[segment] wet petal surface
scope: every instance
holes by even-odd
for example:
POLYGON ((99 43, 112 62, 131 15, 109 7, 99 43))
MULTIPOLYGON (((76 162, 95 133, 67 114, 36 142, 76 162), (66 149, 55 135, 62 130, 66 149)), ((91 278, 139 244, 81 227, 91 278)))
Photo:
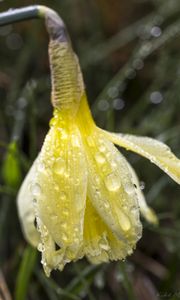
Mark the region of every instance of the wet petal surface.
POLYGON ((151 138, 135 136, 127 134, 121 134, 109 133, 105 131, 104 131, 107 137, 114 143, 129 150, 137 153, 147 158, 152 162, 155 164, 165 172, 173 179, 178 183, 180 184, 180 160, 173 154, 168 146, 161 142, 151 138))
POLYGON ((137 196, 140 209, 140 211, 144 218, 149 222, 155 225, 159 224, 158 223, 158 219, 155 213, 152 208, 150 208, 147 204, 143 193, 140 187, 140 185, 139 180, 135 171, 129 163, 128 162, 129 169, 131 173, 132 177, 132 180, 134 185, 136 189, 136 194, 137 196))
POLYGON ((89 261, 95 264, 106 262, 110 260, 114 260, 123 259, 128 255, 132 253, 132 245, 128 245, 125 241, 119 240, 112 232, 102 219, 93 206, 91 200, 87 199, 85 216, 84 225, 84 235, 83 254, 87 257, 89 261))
POLYGON ((39 230, 41 234, 41 240, 40 251, 42 251, 43 257, 42 261, 48 273, 48 269, 57 268, 62 269, 65 264, 71 260, 75 259, 83 240, 83 224, 86 198, 87 178, 87 170, 85 156, 80 134, 78 129, 73 123, 69 122, 65 124, 59 121, 53 120, 51 123, 51 128, 46 138, 37 163, 36 170, 36 175, 32 184, 33 188, 39 190, 36 194, 36 213, 39 230), (55 250, 58 246, 58 251, 55 250))
POLYGON ((141 225, 139 219, 139 209, 135 189, 132 180, 131 174, 125 159, 114 146, 111 142, 106 139, 103 134, 99 134, 96 130, 92 135, 87 136, 86 140, 84 141, 85 145, 88 169, 88 197, 95 209, 109 229, 112 231, 115 237, 127 245, 127 249, 134 246, 141 235, 141 225))
POLYGON ((34 162, 25 179, 20 189, 18 194, 17 201, 18 212, 22 227, 25 236, 28 242, 32 245, 36 247, 38 245, 40 237, 36 227, 35 209, 34 208, 33 201, 33 197, 31 187, 31 183, 35 175, 35 173, 38 157, 34 162))

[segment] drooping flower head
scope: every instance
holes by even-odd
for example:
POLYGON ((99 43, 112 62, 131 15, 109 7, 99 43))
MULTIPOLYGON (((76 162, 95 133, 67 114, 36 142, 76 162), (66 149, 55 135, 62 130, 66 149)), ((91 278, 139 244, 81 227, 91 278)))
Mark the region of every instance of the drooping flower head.
POLYGON ((180 183, 180 161, 175 157, 167 146, 160 142, 151 138, 111 133, 105 131, 97 127, 93 120, 88 105, 83 81, 78 59, 74 53, 67 35, 65 26, 61 19, 52 11, 45 12, 42 7, 50 37, 49 50, 52 84, 52 102, 54 109, 54 115, 50 123, 50 129, 46 137, 40 153, 31 168, 23 183, 18 196, 18 206, 19 214, 25 236, 28 241, 42 252, 42 261, 46 274, 49 275, 52 269, 62 270, 66 263, 77 260, 85 256, 93 263, 107 262, 111 260, 120 260, 131 254, 141 236, 142 228, 139 213, 141 212, 147 220, 153 223, 157 223, 157 219, 153 211, 146 204, 136 173, 124 157, 113 144, 120 146, 144 156, 163 170, 178 183, 180 183))

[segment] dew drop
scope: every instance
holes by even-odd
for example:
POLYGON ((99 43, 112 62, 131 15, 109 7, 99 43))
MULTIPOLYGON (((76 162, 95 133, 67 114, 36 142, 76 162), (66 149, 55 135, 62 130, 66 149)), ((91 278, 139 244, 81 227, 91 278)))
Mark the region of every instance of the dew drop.
POLYGON ((101 181, 100 178, 97 176, 95 176, 95 181, 98 185, 101 181))
POLYGON ((39 184, 35 183, 34 185, 34 182, 31 186, 31 192, 34 197, 39 196, 41 193, 41 188, 39 184))
POLYGON ((99 147, 100 152, 105 152, 106 150, 106 148, 102 143, 99 147))
POLYGON ((152 27, 151 31, 151 35, 154 37, 159 37, 162 33, 162 31, 160 27, 156 26, 152 27))
POLYGON ((132 254, 133 250, 132 249, 128 249, 127 254, 130 255, 132 254))
POLYGON ((119 98, 115 99, 113 101, 113 108, 116 110, 122 110, 124 108, 125 104, 124 100, 123 100, 119 98))
POLYGON ((40 172, 44 172, 45 168, 45 165, 41 162, 39 162, 39 164, 37 166, 38 171, 40 172))
POLYGON ((77 177, 74 181, 74 185, 78 186, 80 183, 79 177, 78 179, 77 177))
POLYGON ((63 209, 62 215, 63 213, 64 217, 68 217, 69 216, 69 212, 66 208, 64 211, 63 209))
POLYGON ((79 227, 75 227, 74 230, 74 232, 77 232, 75 233, 79 232, 79 227))
POLYGON ((74 135, 72 137, 72 146, 75 148, 80 148, 80 142, 78 136, 74 135))
POLYGON ((61 139, 66 140, 68 137, 68 135, 65 129, 61 129, 60 131, 61 135, 61 139))
POLYGON ((98 105, 98 109, 101 111, 107 111, 109 108, 109 102, 107 100, 103 100, 103 99, 99 101, 98 105))
POLYGON ((63 242, 67 242, 68 240, 67 235, 66 234, 62 234, 62 240, 63 242))
POLYGON ((56 174, 61 175, 65 172, 65 170, 66 164, 64 159, 60 158, 58 158, 54 163, 54 170, 56 174))
POLYGON ((162 102, 163 101, 163 97, 161 93, 159 91, 155 91, 151 93, 150 97, 150 101, 154 104, 158 104, 162 102))
POLYGON ((117 163, 114 161, 112 161, 111 164, 112 168, 116 169, 117 167, 117 163))
POLYGON ((152 43, 150 42, 145 43, 141 48, 140 53, 141 56, 146 57, 150 52, 152 48, 152 43))
POLYGON ((100 248, 103 250, 107 251, 111 248, 110 247, 107 243, 108 242, 103 242, 103 241, 99 243, 100 248))
POLYGON ((98 189, 96 189, 94 196, 96 199, 99 199, 100 193, 98 189))
POLYGON ((139 59, 135 59, 133 62, 133 66, 136 70, 140 70, 144 67, 144 63, 143 60, 139 59))
POLYGON ((95 155, 95 159, 98 164, 104 164, 105 160, 105 159, 104 155, 99 152, 98 151, 95 155))
POLYGON ((119 92, 117 87, 115 86, 108 89, 108 96, 112 98, 117 97, 119 92))
POLYGON ((124 186, 126 192, 130 195, 132 195, 134 192, 134 188, 133 184, 129 184, 131 183, 127 184, 124 186))
POLYGON ((105 180, 105 184, 108 190, 114 192, 118 191, 121 185, 120 178, 117 177, 119 176, 116 176, 112 173, 110 174, 107 176, 106 176, 105 180))
POLYGON ((104 205, 105 208, 108 209, 109 209, 110 206, 108 202, 105 202, 104 205))
POLYGON ((36 204, 37 204, 37 199, 35 198, 33 198, 33 203, 36 204))
POLYGON ((41 252, 44 252, 45 248, 43 244, 41 243, 39 243, 37 248, 39 248, 37 249, 41 252))
POLYGON ((61 223, 61 228, 65 230, 67 229, 67 223, 63 222, 65 223, 61 223))
POLYGON ((62 201, 66 200, 66 193, 62 191, 63 192, 60 192, 59 196, 62 201))
POLYGON ((92 136, 88 136, 87 138, 87 142, 90 147, 94 147, 92 146, 94 145, 92 136))
POLYGON ((132 79, 136 76, 136 72, 133 68, 129 68, 126 72, 126 76, 128 79, 132 79))
POLYGON ((57 122, 55 118, 54 117, 50 120, 49 125, 51 127, 53 127, 56 123, 57 122))
POLYGON ((121 211, 119 211, 118 214, 119 222, 121 227, 123 231, 128 231, 131 227, 131 225, 128 217, 121 211))
POLYGON ((145 182, 141 181, 140 184, 140 189, 143 190, 145 189, 145 182))

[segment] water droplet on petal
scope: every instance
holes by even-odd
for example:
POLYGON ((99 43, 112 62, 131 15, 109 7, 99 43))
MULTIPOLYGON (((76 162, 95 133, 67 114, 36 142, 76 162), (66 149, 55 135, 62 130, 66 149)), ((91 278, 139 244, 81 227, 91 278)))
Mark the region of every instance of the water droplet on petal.
POLYGON ((133 249, 128 249, 127 253, 129 254, 127 255, 131 255, 133 251, 133 249))
POLYGON ((66 231, 67 227, 67 223, 62 223, 61 225, 62 229, 65 229, 66 231))
POLYGON ((78 136, 74 135, 72 137, 72 146, 75 148, 80 148, 80 142, 78 136))
POLYGON ((108 209, 109 209, 110 206, 108 202, 105 202, 104 205, 105 208, 108 209))
POLYGON ((80 183, 79 177, 78 179, 77 177, 74 181, 74 185, 78 186, 80 183))
POLYGON ((107 176, 106 176, 105 180, 105 184, 108 190, 114 192, 116 192, 121 186, 120 178, 114 174, 112 173, 110 174, 107 176))
POLYGON ((105 152, 106 151, 106 147, 102 144, 100 144, 99 147, 100 152, 105 152))
POLYGON ((74 229, 74 233, 75 231, 76 233, 79 232, 79 227, 77 225, 74 229))
POLYGON ((59 196, 62 201, 64 201, 66 198, 66 193, 62 191, 63 192, 60 192, 59 196))
POLYGON ((119 222, 121 227, 123 231, 128 231, 131 227, 131 225, 129 219, 123 212, 119 211, 118 214, 119 222))
POLYGON ((41 162, 39 162, 39 164, 37 166, 38 171, 40 172, 44 172, 45 168, 45 165, 41 162))
POLYGON ((62 238, 63 242, 67 242, 68 240, 67 235, 63 233, 62 236, 62 238))
POLYGON ((54 117, 50 120, 49 125, 51 127, 53 127, 56 123, 57 121, 54 117))
POLYGON ((69 211, 66 209, 65 208, 62 212, 62 214, 65 216, 63 217, 68 217, 69 215, 69 211))
POLYGON ((104 155, 99 152, 98 151, 95 155, 96 162, 99 164, 103 164, 105 162, 105 158, 104 155))
POLYGON ((41 243, 39 243, 37 248, 40 252, 44 252, 45 248, 43 244, 41 243))
POLYGON ((118 167, 116 162, 114 161, 112 161, 111 164, 112 168, 116 169, 118 167))
POLYGON ((34 197, 39 196, 41 193, 41 188, 39 184, 35 183, 34 183, 32 184, 31 185, 31 192, 34 197))
POLYGON ((94 145, 93 139, 92 136, 88 136, 87 138, 87 142, 90 147, 93 147, 94 145))
POLYGON ((129 183, 124 186, 126 192, 130 195, 134 193, 134 188, 133 184, 129 183))
POLYGON ((103 241, 99 243, 100 248, 103 250, 107 251, 111 248, 110 247, 107 243, 107 242, 104 241, 103 243, 103 241))
POLYGON ((61 129, 60 131, 61 135, 61 139, 62 139, 66 140, 68 137, 68 135, 65 129, 61 129))
POLYGON ((60 158, 59 158, 55 161, 54 166, 54 172, 59 175, 62 175, 65 171, 66 164, 64 159, 60 158))
POLYGON ((36 206, 37 203, 37 199, 35 198, 33 198, 33 202, 36 206))

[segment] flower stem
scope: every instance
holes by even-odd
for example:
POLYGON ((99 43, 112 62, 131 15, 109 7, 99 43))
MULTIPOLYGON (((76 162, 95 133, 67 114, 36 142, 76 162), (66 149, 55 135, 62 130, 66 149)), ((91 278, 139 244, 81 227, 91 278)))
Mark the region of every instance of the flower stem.
POLYGON ((17 22, 30 19, 39 18, 39 10, 37 5, 33 6, 30 6, 22 8, 15 9, 11 9, 5 12, 1 13, 0 14, 0 26, 6 25, 17 22))
POLYGON ((51 99, 53 107, 62 111, 65 111, 69 114, 75 114, 79 106, 80 101, 85 89, 82 75, 78 60, 72 48, 69 36, 65 25, 63 21, 59 15, 53 10, 48 7, 40 5, 36 5, 32 6, 28 6, 23 8, 13 9, 7 11, 0 14, 0 26, 21 21, 37 18, 43 19, 45 22, 46 28, 48 32, 50 41, 49 42, 49 57, 51 74, 52 90, 51 95, 51 99))
POLYGON ((9 24, 32 19, 41 18, 45 19, 46 27, 48 32, 51 39, 57 39, 61 42, 69 41, 67 32, 64 23, 57 13, 53 10, 45 6, 39 5, 31 5, 33 6, 22 7, 24 8, 11 9, 5 12, 1 13, 0 14, 0 26, 8 25, 9 24))

